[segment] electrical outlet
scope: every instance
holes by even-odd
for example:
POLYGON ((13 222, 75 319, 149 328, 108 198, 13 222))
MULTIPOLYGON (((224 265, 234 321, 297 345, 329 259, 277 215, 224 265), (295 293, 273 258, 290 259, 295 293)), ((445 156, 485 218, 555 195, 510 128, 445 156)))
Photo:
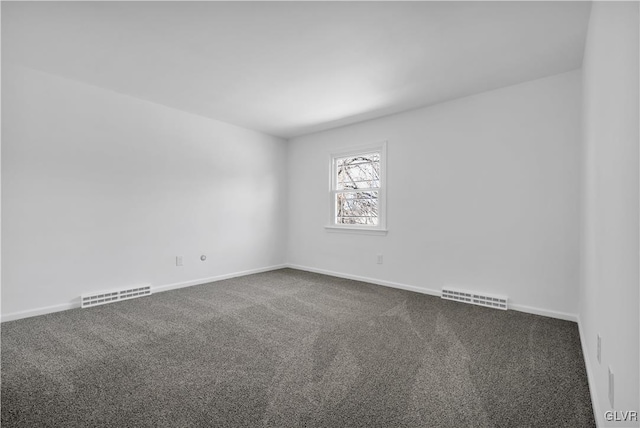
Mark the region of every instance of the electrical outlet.
POLYGON ((598 363, 601 363, 601 337, 599 333, 597 336, 597 359, 598 363))
POLYGON ((183 266, 183 256, 176 256, 176 266, 183 266))
POLYGON ((383 264, 383 256, 382 254, 378 254, 377 257, 377 264, 383 264))
POLYGON ((614 406, 614 374, 610 366, 609 365, 608 370, 608 383, 609 389, 608 393, 610 405, 613 410, 614 406))

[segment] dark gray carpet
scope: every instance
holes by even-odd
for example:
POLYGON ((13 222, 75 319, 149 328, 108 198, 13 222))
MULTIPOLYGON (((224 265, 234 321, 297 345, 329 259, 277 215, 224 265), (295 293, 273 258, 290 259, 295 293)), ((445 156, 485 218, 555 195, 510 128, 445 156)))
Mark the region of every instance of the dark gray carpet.
POLYGON ((73 310, 2 324, 2 427, 512 427, 595 427, 577 327, 575 323, 516 312, 483 308, 401 290, 287 269, 168 292, 94 308, 73 310))

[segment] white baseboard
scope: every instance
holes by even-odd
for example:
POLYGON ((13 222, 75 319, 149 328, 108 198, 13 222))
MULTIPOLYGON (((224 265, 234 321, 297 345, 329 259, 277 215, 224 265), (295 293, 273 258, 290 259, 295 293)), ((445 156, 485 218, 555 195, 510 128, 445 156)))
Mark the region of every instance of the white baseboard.
MULTIPOLYGON (((328 270, 293 264, 288 264, 285 266, 294 269, 317 273, 342 278, 355 280, 395 288, 441 297, 441 290, 437 290, 400 283, 355 275, 332 271, 328 270)), ((560 319, 577 322, 577 315, 573 314, 550 310, 532 307, 524 305, 509 303, 509 309, 532 314, 545 316, 560 319)))
MULTIPOLYGON (((337 277, 371 283, 388 287, 406 290, 439 297, 442 291, 412 285, 349 274, 294 264, 280 264, 266 267, 253 269, 205 278, 151 287, 154 293, 161 292, 239 277, 269 271, 285 268, 290 268, 337 277)), ((1 318, 2 322, 51 313, 80 307, 79 300, 62 304, 4 314, 1 318)), ((509 308, 518 311, 555 318, 577 322, 579 318, 572 314, 509 303, 509 308)))
POLYGON ((604 415, 601 411, 598 399, 595 380, 586 343, 586 338, 583 330, 582 323, 578 315, 578 325, 579 333, 584 359, 591 398, 596 426, 601 427, 605 427, 604 415))
POLYGON ((77 308, 81 306, 79 298, 77 302, 72 302, 38 308, 20 311, 7 314, 2 314, 1 322, 11 321, 40 315, 42 315, 77 308))
POLYGON ((544 309, 518 304, 509 303, 509 309, 511 309, 522 312, 554 318, 559 319, 576 322, 578 322, 578 318, 576 314, 567 313, 558 311, 544 309))
MULTIPOLYGON (((158 286, 152 286, 153 293, 162 292, 191 286, 204 284, 242 276, 280 269, 287 267, 285 264, 280 264, 266 267, 248 270, 227 274, 177 283, 169 284, 158 286)), ((1 322, 11 321, 20 319, 62 311, 81 307, 79 298, 71 302, 55 305, 4 314, 2 313, 1 322)))
POLYGON ((286 268, 286 264, 281 264, 260 268, 247 270, 233 273, 220 275, 212 277, 204 278, 188 281, 176 283, 157 286, 153 286, 152 289, 154 293, 167 291, 177 289, 214 282, 248 275, 281 269, 286 268))
POLYGON ((330 276, 359 281, 395 288, 436 296, 441 296, 441 290, 435 290, 389 281, 349 274, 332 271, 293 264, 288 264, 287 267, 298 270, 322 274, 330 276))

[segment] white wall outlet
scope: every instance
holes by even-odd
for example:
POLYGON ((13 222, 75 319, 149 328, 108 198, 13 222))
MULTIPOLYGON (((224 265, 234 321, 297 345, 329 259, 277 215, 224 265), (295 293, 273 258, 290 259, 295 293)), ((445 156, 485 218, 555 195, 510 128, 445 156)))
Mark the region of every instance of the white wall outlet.
POLYGON ((377 257, 377 264, 383 264, 383 256, 382 254, 378 254, 377 257))
POLYGON ((176 266, 183 266, 183 256, 176 256, 176 266))
POLYGON ((597 359, 598 363, 601 363, 601 337, 599 333, 597 336, 597 359))
POLYGON ((614 374, 610 366, 609 365, 608 370, 608 383, 609 389, 608 393, 610 405, 613 410, 614 406, 614 374))

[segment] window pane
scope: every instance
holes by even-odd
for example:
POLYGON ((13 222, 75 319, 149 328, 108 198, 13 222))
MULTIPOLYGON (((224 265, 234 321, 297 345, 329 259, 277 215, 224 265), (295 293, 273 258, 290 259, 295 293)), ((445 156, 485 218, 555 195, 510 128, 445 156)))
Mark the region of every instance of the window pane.
POLYGON ((359 154, 354 156, 346 157, 337 159, 338 166, 368 162, 380 162, 380 152, 373 152, 371 153, 359 154))
POLYGON ((373 192, 348 192, 336 194, 336 224, 353 224, 378 225, 378 192, 373 192))
POLYGON ((350 189, 355 189, 380 188, 380 157, 379 153, 372 153, 367 154, 337 159, 336 169, 337 179, 337 190, 350 189))
POLYGON ((377 217, 337 217, 336 220, 336 224, 355 225, 363 225, 376 226, 378 225, 378 221, 377 217))

